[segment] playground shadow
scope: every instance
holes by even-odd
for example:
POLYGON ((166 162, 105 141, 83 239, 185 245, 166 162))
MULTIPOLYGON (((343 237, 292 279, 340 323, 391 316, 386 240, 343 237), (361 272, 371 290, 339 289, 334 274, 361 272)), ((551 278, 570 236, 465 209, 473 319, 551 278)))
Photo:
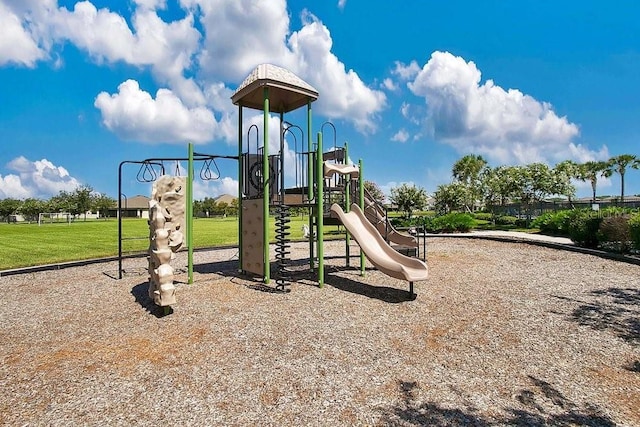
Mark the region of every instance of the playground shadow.
POLYGON ((153 301, 148 295, 148 289, 149 285, 148 281, 145 281, 136 285, 132 288, 131 293, 134 297, 136 302, 143 308, 148 312, 153 315, 157 318, 161 318, 173 313, 173 310, 170 306, 167 313, 165 313, 165 308, 160 306, 156 305, 153 301))
POLYGON ((225 276, 238 275, 238 260, 228 260, 226 261, 222 261, 207 263, 195 264, 193 267, 193 271, 202 274, 217 274, 225 276))
POLYGON ((415 293, 411 294, 408 290, 404 290, 392 287, 382 286, 376 286, 365 283, 346 277, 339 275, 329 274, 334 271, 337 272, 347 270, 353 271, 353 268, 345 267, 331 267, 327 272, 325 278, 325 284, 340 290, 344 291, 389 303, 400 303, 414 300, 418 297, 415 293))
MULTIPOLYGON (((136 267, 132 268, 122 269, 122 277, 142 276, 148 274, 148 268, 144 267, 136 267)), ((117 269, 113 270, 102 271, 102 274, 112 279, 116 280, 120 280, 119 273, 117 269)))
POLYGON ((598 407, 592 404, 586 404, 580 405, 571 401, 550 383, 528 375, 531 385, 517 393, 513 407, 504 408, 507 415, 500 417, 487 417, 479 413, 479 410, 470 404, 463 408, 446 408, 435 402, 418 402, 416 397, 419 387, 416 381, 397 381, 402 400, 397 406, 383 410, 382 425, 418 425, 441 426, 476 426, 480 427, 504 425, 527 426, 574 425, 597 427, 605 427, 616 426, 615 422, 598 407))
POLYGON ((631 345, 640 345, 640 289, 611 287, 606 289, 593 291, 587 294, 585 300, 569 299, 565 297, 555 297, 561 299, 568 300, 579 304, 568 316, 571 320, 583 326, 587 326, 595 330, 608 330, 631 345))
MULTIPOLYGON (((216 274, 228 278, 233 282, 255 291, 277 294, 287 294, 290 286, 285 286, 285 290, 277 289, 276 282, 281 276, 287 284, 295 283, 310 286, 317 286, 317 270, 311 270, 308 259, 287 260, 285 272, 281 275, 277 261, 271 264, 271 284, 263 283, 262 278, 249 273, 243 273, 238 270, 238 260, 231 260, 194 265, 194 272, 202 274, 216 274)), ((325 284, 337 289, 390 303, 400 303, 415 300, 417 296, 406 290, 384 286, 376 286, 342 276, 331 274, 336 272, 347 271, 356 272, 357 270, 353 267, 329 265, 325 265, 325 284)), ((374 268, 369 267, 364 271, 374 271, 374 268)))
POLYGON ((624 367, 627 370, 633 372, 640 373, 640 360, 636 360, 636 361, 630 363, 624 367))

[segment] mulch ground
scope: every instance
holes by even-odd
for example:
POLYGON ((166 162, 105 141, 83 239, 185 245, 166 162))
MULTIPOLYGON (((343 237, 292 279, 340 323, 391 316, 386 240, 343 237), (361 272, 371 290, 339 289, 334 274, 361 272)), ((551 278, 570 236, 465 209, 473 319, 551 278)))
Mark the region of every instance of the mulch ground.
POLYGON ((178 272, 178 302, 168 316, 148 300, 145 259, 126 259, 126 277, 116 281, 116 262, 53 271, 0 277, 0 394, 0 423, 8 425, 143 425, 160 422, 184 425, 640 425, 640 266, 564 251, 525 244, 463 239, 430 238, 428 249, 429 281, 416 283, 416 299, 409 297, 407 283, 389 278, 368 266, 365 277, 358 276, 356 256, 346 268, 343 242, 326 242, 326 286, 320 290, 306 267, 307 245, 295 244, 293 252, 299 271, 289 293, 281 294, 253 279, 237 276, 236 250, 196 252, 195 283, 187 286, 183 252, 174 263, 178 272))

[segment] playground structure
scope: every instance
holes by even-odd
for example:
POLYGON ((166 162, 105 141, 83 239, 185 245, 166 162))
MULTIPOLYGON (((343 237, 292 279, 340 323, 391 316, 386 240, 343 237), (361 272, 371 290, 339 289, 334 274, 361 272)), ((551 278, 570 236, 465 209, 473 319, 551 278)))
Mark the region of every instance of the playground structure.
POLYGON ((232 102, 239 107, 238 141, 240 165, 240 213, 239 258, 242 272, 261 276, 266 284, 271 280, 268 221, 271 210, 276 212, 275 258, 277 263, 276 289, 285 291, 290 276, 288 268, 290 207, 309 209, 309 268, 317 272, 317 282, 321 288, 324 284, 323 228, 325 223, 342 224, 347 229, 346 246, 346 261, 350 258, 348 251, 351 234, 361 247, 360 268, 364 275, 364 255, 379 269, 393 277, 408 280, 413 295, 413 282, 427 279, 427 265, 422 261, 399 254, 380 234, 379 227, 384 227, 386 237, 406 247, 418 249, 417 241, 414 237, 402 234, 393 229, 372 199, 365 195, 362 174, 362 160, 357 166, 348 163, 348 147, 336 147, 333 124, 334 145, 330 151, 323 151, 323 124, 314 145, 312 138, 312 104, 318 97, 318 91, 289 71, 271 64, 260 64, 243 82, 232 96, 232 102), (298 150, 296 134, 300 135, 303 142, 305 133, 300 127, 286 122, 283 115, 307 105, 307 148, 298 150), (243 128, 243 111, 245 107, 263 111, 262 147, 257 126, 251 126, 245 135, 243 128), (272 112, 279 115, 279 153, 269 154, 269 116, 272 112), (351 200, 356 194, 363 209, 367 199, 372 224, 358 208, 361 215, 350 215, 351 200), (295 138, 293 158, 285 161, 285 139, 290 133, 295 138), (346 214, 339 206, 336 201, 345 206, 346 214), (251 144, 251 136, 255 134, 255 144, 251 144), (286 172, 291 175, 287 181, 286 172))
MULTIPOLYGON (((294 274, 289 268, 290 242, 290 209, 296 208, 308 210, 309 269, 316 274, 318 286, 322 288, 325 282, 323 236, 325 224, 343 225, 346 230, 346 265, 350 262, 349 243, 352 235, 360 247, 360 275, 365 276, 365 255, 374 266, 387 275, 409 282, 409 292, 413 297, 413 282, 427 280, 428 272, 426 262, 400 254, 396 248, 417 256, 419 251, 417 239, 393 229, 384 210, 364 189, 362 159, 357 165, 349 164, 348 147, 337 147, 336 142, 336 129, 330 122, 323 124, 315 142, 312 138, 312 104, 318 97, 318 92, 310 85, 289 71, 271 64, 260 64, 242 83, 231 97, 233 104, 238 106, 238 156, 219 156, 193 153, 193 146, 189 143, 189 156, 185 159, 148 159, 139 163, 147 170, 137 173, 150 182, 158 178, 154 168, 166 160, 184 160, 188 162, 186 182, 186 212, 185 241, 188 252, 188 282, 193 283, 192 192, 194 161, 204 161, 208 168, 220 157, 238 160, 238 217, 239 229, 238 242, 239 272, 259 277, 265 284, 269 284, 274 275, 277 291, 286 292, 294 274), (258 126, 252 125, 245 131, 243 127, 243 108, 263 111, 262 138, 258 126), (269 119, 271 114, 279 115, 279 151, 270 154, 269 119), (301 127, 285 121, 284 114, 307 106, 306 133, 301 127), (271 264, 269 222, 271 214, 275 214, 276 229, 274 251, 275 265, 271 264), (323 143, 325 124, 333 128, 334 146, 325 153, 323 143), (291 138, 294 142, 293 149, 287 152, 286 147, 291 138)), ((122 241, 121 226, 119 226, 120 246, 122 241)), ((120 278, 122 273, 120 260, 120 278)))

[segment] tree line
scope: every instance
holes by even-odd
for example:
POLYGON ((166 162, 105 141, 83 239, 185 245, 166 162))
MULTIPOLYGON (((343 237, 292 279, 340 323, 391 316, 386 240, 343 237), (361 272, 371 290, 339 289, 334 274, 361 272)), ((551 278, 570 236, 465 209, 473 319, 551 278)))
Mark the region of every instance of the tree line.
POLYGON ((608 161, 588 161, 584 163, 578 163, 568 160, 558 163, 553 168, 543 163, 533 163, 525 165, 490 167, 485 159, 478 155, 467 155, 458 160, 452 167, 452 175, 454 179, 452 183, 438 186, 434 196, 436 200, 436 208, 444 213, 454 210, 472 210, 479 205, 488 208, 514 201, 520 202, 526 207, 553 196, 564 197, 571 203, 576 193, 575 180, 590 183, 592 190, 592 204, 597 201, 597 185, 600 178, 608 178, 618 173, 621 183, 619 202, 623 203, 625 194, 625 177, 627 170, 640 168, 640 160, 635 155, 624 154, 610 158, 608 161))
MULTIPOLYGON (((454 163, 452 169, 453 183, 438 186, 434 194, 437 213, 446 213, 456 210, 472 211, 479 207, 490 208, 515 201, 520 202, 526 207, 552 196, 561 196, 571 202, 577 192, 573 180, 591 183, 593 203, 596 199, 598 180, 618 174, 620 178, 620 202, 624 203, 625 191, 625 177, 628 169, 640 169, 640 158, 631 154, 624 154, 612 157, 607 161, 590 161, 579 163, 567 160, 550 167, 542 162, 525 165, 490 167, 482 156, 469 154, 454 163)), ((23 200, 8 198, 0 200, 0 217, 9 220, 11 215, 20 214, 28 220, 34 220, 42 212, 68 212, 75 217, 91 211, 107 212, 115 206, 117 201, 103 193, 95 193, 91 186, 83 185, 70 192, 62 191, 48 200, 30 198, 23 200)), ((391 189, 389 201, 410 218, 412 211, 424 209, 427 203, 427 193, 424 188, 406 184, 391 189)), ((236 199, 230 204, 207 198, 194 201, 194 216, 237 215, 238 205, 236 199)), ((365 180, 365 187, 376 201, 383 202, 386 196, 376 184, 365 180)))
MULTIPOLYGON (((640 169, 640 158, 630 153, 611 157, 608 161, 589 161, 582 163, 567 160, 550 167, 543 163, 533 163, 525 165, 490 167, 485 159, 479 155, 466 155, 454 163, 452 170, 453 181, 448 184, 439 185, 434 194, 436 211, 441 215, 454 211, 472 211, 479 207, 489 209, 512 202, 519 202, 526 208, 537 202, 555 196, 564 198, 571 203, 576 193, 575 181, 589 182, 591 186, 593 204, 597 201, 597 186, 600 178, 608 178, 615 174, 619 175, 621 184, 619 201, 623 204, 625 195, 625 176, 629 169, 640 169)), ((390 190, 389 201, 408 218, 415 210, 423 210, 427 204, 427 193, 424 188, 413 185, 403 184, 390 190)), ((365 187, 380 202, 385 201, 385 196, 376 184, 365 180, 365 187)))
POLYGON ((83 185, 78 187, 73 191, 61 191, 56 195, 47 200, 35 198, 29 198, 22 200, 11 198, 7 198, 0 200, 0 218, 5 218, 8 223, 12 215, 20 214, 28 221, 37 221, 39 214, 47 212, 67 212, 75 218, 83 215, 86 221, 86 212, 99 211, 104 218, 109 209, 113 209, 117 201, 103 193, 96 193, 91 186, 83 185))
MULTIPOLYGON (((28 221, 37 221, 40 213, 58 213, 65 212, 70 214, 73 218, 85 216, 87 212, 100 212, 101 218, 107 218, 109 211, 115 209, 117 205, 117 200, 102 193, 96 193, 91 186, 84 185, 78 187, 73 191, 61 191, 56 195, 47 200, 35 198, 28 198, 23 200, 12 198, 0 199, 0 218, 9 222, 12 215, 20 214, 28 221)), ((207 197, 202 200, 195 200, 193 204, 194 216, 204 217, 209 216, 218 216, 237 215, 238 209, 238 202, 234 199, 231 203, 217 202, 212 198, 207 197)))
POLYGON ((222 201, 215 202, 216 200, 206 196, 203 200, 194 200, 193 205, 193 215, 196 217, 225 216, 234 216, 238 214, 238 199, 233 199, 230 204, 222 201))

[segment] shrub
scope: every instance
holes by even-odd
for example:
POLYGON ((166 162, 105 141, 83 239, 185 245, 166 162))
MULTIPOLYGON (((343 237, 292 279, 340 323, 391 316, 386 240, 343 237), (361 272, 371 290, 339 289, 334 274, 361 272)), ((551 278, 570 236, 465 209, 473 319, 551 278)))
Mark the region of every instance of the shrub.
POLYGON ((609 248, 621 252, 628 252, 630 248, 628 243, 631 239, 630 232, 630 228, 628 223, 629 219, 629 215, 622 215, 618 216, 612 216, 602 219, 597 234, 598 241, 602 244, 606 244, 609 248))
POLYGON ((613 206, 609 206, 603 208, 599 210, 599 214, 604 217, 609 216, 618 216, 628 214, 631 212, 631 209, 622 207, 613 206))
POLYGON ((635 249, 640 249, 640 213, 631 216, 628 221, 629 230, 630 238, 635 249))
POLYGON ((494 219, 492 214, 488 212, 477 212, 473 214, 473 216, 476 220, 487 221, 493 221, 493 219, 494 219))
POLYGON ((532 221, 532 227, 538 228, 543 233, 553 235, 569 235, 569 223, 572 211, 568 210, 560 210, 562 211, 547 212, 539 216, 532 221))
POLYGON ((396 218, 392 218, 390 221, 393 226, 397 228, 407 228, 411 227, 422 226, 425 218, 429 218, 426 216, 415 216, 409 219, 400 217, 396 218))
POLYGON ((443 232, 468 232, 477 225, 475 219, 470 214, 464 213, 450 213, 430 219, 424 223, 426 230, 434 233, 443 232))
POLYGON ((598 248, 598 231, 602 218, 590 210, 572 210, 569 216, 568 223, 568 233, 571 240, 579 246, 591 248, 598 248))
POLYGON ((426 217, 422 217, 422 221, 420 225, 423 227, 426 232, 432 232, 430 233, 436 232, 435 227, 433 223, 435 219, 435 217, 430 217, 424 216, 426 217))
POLYGON ((498 216, 495 221, 496 225, 501 225, 512 226, 516 224, 518 220, 517 217, 513 216, 504 215, 502 216, 498 216))
POLYGON ((555 223, 554 216, 555 212, 547 212, 540 215, 533 220, 531 224, 532 227, 540 229, 541 232, 551 234, 555 234, 555 223))
POLYGON ((390 221, 393 226, 397 228, 409 227, 409 220, 408 220, 404 218, 392 218, 390 221))

